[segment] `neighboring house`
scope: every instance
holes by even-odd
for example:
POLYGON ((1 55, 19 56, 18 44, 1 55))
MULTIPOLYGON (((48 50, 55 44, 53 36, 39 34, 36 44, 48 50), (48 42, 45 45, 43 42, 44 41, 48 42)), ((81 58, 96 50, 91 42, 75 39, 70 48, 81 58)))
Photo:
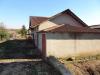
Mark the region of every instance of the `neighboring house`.
POLYGON ((89 28, 98 29, 100 30, 100 24, 99 25, 95 25, 89 26, 91 27, 89 28))
MULTIPOLYGON (((28 34, 31 34, 34 41, 34 43, 36 43, 36 41, 37 37, 36 32, 40 30, 38 30, 40 24, 48 19, 47 17, 43 17, 35 16, 30 16, 29 28, 28 32, 30 33, 28 34)), ((35 44, 35 45, 36 45, 37 44, 35 44)))
POLYGON ((35 44, 41 52, 44 57, 50 56, 54 56, 59 58, 66 57, 71 57, 79 55, 88 55, 92 54, 91 55, 100 53, 100 31, 96 30, 97 29, 92 29, 86 24, 78 17, 71 11, 68 9, 51 17, 37 17, 33 16, 33 18, 31 15, 30 19, 30 23, 29 27, 34 40, 35 44))

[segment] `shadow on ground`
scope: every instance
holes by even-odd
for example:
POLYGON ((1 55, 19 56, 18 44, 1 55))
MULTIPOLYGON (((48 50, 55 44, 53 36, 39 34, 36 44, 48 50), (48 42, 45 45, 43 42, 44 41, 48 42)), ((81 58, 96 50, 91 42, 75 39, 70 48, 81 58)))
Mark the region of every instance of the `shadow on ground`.
POLYGON ((40 58, 41 57, 40 53, 34 46, 34 44, 32 40, 10 40, 0 43, 0 58, 40 58))
POLYGON ((6 63, 1 63, 0 66, 0 75, 61 75, 59 72, 58 70, 57 72, 56 68, 55 70, 53 66, 48 64, 43 61, 33 61, 31 62, 20 62, 6 63))

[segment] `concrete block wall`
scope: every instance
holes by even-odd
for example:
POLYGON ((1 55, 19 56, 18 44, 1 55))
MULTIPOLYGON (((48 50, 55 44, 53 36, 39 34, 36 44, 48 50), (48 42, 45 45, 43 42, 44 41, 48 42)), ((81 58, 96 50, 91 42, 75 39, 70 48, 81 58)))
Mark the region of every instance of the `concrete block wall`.
POLYGON ((62 33, 64 34, 60 33, 47 33, 46 36, 46 43, 47 47, 46 45, 47 56, 52 56, 52 55, 59 58, 60 57, 68 57, 72 56, 70 57, 81 55, 94 55, 100 53, 100 36, 99 34, 89 33, 74 34, 62 33))

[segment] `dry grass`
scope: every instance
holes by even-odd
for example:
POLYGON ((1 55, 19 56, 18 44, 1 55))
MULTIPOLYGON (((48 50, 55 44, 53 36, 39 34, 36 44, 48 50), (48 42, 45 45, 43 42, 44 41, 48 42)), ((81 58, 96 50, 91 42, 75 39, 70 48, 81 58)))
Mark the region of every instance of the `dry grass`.
POLYGON ((20 62, 28 62, 26 61, 30 62, 28 61, 34 61, 32 62, 37 61, 41 61, 43 59, 0 59, 0 63, 7 63, 20 62))
POLYGON ((73 75, 100 75, 100 55, 96 55, 94 56, 79 57, 75 57, 77 58, 74 60, 68 61, 68 59, 59 59, 61 62, 62 63, 67 67, 65 68, 68 68, 71 72, 73 75))

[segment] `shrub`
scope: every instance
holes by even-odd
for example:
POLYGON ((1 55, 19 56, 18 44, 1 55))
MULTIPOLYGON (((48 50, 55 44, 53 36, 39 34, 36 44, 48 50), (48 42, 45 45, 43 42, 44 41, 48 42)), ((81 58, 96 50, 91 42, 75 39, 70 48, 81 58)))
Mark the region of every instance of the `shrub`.
POLYGON ((0 40, 7 39, 9 35, 3 23, 0 23, 0 40))

